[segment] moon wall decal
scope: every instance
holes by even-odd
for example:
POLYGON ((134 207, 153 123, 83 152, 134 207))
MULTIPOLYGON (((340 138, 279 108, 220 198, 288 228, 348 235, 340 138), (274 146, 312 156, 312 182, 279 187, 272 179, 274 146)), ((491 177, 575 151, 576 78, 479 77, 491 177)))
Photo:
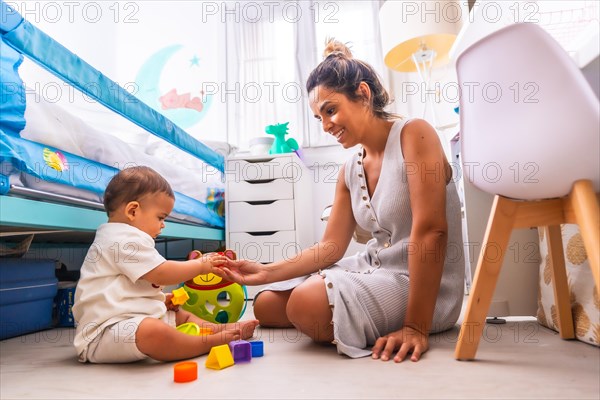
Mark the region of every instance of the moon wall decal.
MULTIPOLYGON (((161 77, 167 64, 176 53, 180 51, 183 47, 182 45, 173 45, 164 48, 151 55, 143 64, 137 73, 135 81, 138 89, 136 96, 158 112, 164 115, 182 128, 186 129, 196 124, 203 119, 210 108, 212 101, 212 96, 205 96, 200 112, 197 106, 195 109, 189 108, 178 108, 164 109, 163 105, 159 99, 170 90, 161 91, 160 86, 161 77)), ((197 88, 197 96, 200 97, 200 88, 197 88)))

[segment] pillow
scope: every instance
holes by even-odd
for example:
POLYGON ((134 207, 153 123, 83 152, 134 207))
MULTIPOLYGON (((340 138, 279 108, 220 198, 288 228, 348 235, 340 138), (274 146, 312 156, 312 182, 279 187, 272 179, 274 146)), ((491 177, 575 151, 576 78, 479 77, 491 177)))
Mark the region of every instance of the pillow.
MULTIPOLYGON (((152 136, 149 140, 145 150, 146 154, 153 156, 159 156, 176 163, 181 164, 187 168, 192 169, 202 169, 202 162, 193 156, 169 143, 159 138, 152 136)), ((226 142, 214 141, 202 141, 203 144, 225 157, 235 152, 238 149, 226 142)))
MULTIPOLYGON (((561 226, 563 247, 571 301, 571 306, 576 338, 581 341, 600 347, 600 300, 596 290, 588 258, 578 226, 573 224, 565 224, 561 226)), ((558 323, 554 295, 547 241, 543 234, 544 230, 540 230, 540 246, 541 262, 539 278, 539 293, 537 318, 539 323, 551 329, 558 331, 558 323)))
POLYGON ((236 152, 237 151, 237 147, 233 146, 226 142, 216 141, 202 141, 202 144, 203 143, 218 153, 226 157, 236 152))

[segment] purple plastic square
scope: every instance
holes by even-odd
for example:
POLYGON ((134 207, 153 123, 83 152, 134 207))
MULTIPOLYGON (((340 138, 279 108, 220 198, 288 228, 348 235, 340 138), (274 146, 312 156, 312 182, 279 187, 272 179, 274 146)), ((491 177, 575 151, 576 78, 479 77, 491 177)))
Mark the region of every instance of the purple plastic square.
POLYGON ((247 362, 251 361, 252 355, 251 343, 243 340, 238 340, 236 341, 231 341, 229 344, 230 349, 233 356, 234 362, 247 362))

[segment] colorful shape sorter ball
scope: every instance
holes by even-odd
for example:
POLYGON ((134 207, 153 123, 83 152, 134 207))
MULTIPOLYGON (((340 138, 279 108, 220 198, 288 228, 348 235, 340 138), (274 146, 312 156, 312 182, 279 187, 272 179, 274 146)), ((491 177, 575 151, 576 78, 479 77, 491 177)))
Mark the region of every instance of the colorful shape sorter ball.
MULTIPOLYGON (((245 291, 243 286, 223 279, 213 274, 206 274, 197 276, 191 280, 185 282, 183 287, 190 298, 182 305, 183 309, 191 312, 204 320, 216 323, 222 323, 235 322, 239 320, 245 310, 245 291)), ((201 252, 195 250, 189 254, 188 259, 194 259, 202 256, 201 252)), ((232 259, 236 258, 235 252, 228 250, 222 253, 232 259)))

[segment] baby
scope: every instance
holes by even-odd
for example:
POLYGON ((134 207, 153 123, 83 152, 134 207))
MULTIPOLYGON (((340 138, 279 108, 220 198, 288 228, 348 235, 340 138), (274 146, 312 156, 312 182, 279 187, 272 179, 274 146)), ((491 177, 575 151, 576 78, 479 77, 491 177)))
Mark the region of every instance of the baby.
POLYGON ((161 361, 168 361, 192 358, 209 352, 211 348, 234 340, 251 338, 258 320, 243 321, 236 324, 214 324, 203 320, 171 303, 171 295, 165 295, 162 291, 162 286, 178 284, 199 275, 213 272, 215 267, 222 263, 222 256, 211 254, 189 261, 170 261, 161 256, 155 248, 154 240, 165 226, 165 220, 172 210, 175 202, 174 194, 168 182, 151 168, 141 166, 123 169, 109 182, 104 195, 104 204, 109 220, 99 227, 81 269, 81 277, 77 286, 73 311, 77 326, 74 342, 79 361, 97 363, 123 363, 149 358, 161 361), (203 336, 193 336, 177 331, 175 327, 187 322, 193 322, 204 328, 210 328, 214 334, 203 336))

